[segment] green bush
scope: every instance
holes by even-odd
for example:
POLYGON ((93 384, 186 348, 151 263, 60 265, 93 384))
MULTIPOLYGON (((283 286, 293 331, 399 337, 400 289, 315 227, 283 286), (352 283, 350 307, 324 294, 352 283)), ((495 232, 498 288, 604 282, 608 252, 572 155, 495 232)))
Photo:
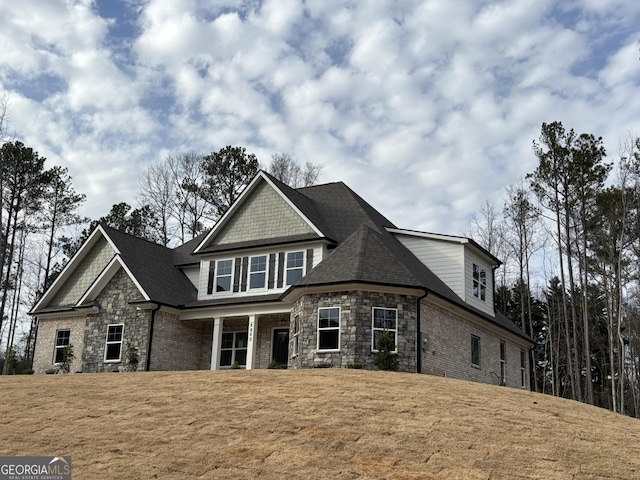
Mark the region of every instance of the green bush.
POLYGON ((75 357, 73 349, 73 345, 69 344, 63 348, 62 360, 58 369, 58 373, 66 374, 70 373, 71 365, 75 357))
POLYGON ((125 364, 125 370, 129 372, 133 372, 137 371, 140 359, 139 357, 138 348, 128 339, 126 343, 125 364))
POLYGON ((379 370, 397 371, 399 367, 398 360, 398 354, 393 352, 395 349, 395 344, 393 335, 389 331, 384 331, 378 336, 377 349, 378 351, 375 355, 374 360, 374 364, 379 370))

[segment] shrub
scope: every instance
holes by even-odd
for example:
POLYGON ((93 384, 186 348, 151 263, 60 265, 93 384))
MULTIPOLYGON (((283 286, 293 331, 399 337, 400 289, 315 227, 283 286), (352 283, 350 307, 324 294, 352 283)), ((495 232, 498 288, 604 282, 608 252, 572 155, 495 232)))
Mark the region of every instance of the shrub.
POLYGON ((235 361, 230 368, 233 369, 240 369, 240 365, 239 365, 238 361, 235 361))
POLYGON ((393 352, 395 349, 395 344, 393 335, 387 331, 383 331, 378 338, 377 347, 378 351, 375 355, 374 360, 374 364, 379 370, 397 371, 399 367, 398 360, 398 354, 393 352))
POLYGON ((63 348, 62 360, 58 369, 58 373, 66 374, 70 373, 71 365, 72 362, 75 357, 73 350, 73 345, 69 344, 63 348))
POLYGON ((125 364, 125 370, 129 372, 133 372, 137 371, 140 359, 139 357, 138 348, 128 339, 126 343, 125 364))

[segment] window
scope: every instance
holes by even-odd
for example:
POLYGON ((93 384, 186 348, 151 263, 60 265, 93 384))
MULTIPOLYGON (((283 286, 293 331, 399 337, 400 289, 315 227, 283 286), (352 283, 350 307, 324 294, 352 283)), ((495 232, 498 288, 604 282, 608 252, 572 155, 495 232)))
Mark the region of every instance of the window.
POLYGON ((293 356, 297 356, 298 354, 299 331, 299 315, 294 316, 293 327, 293 356))
POLYGON ((340 311, 339 307, 335 307, 331 308, 318 308, 318 350, 339 350, 340 311))
POLYGON ((236 361, 240 367, 241 366, 245 367, 246 363, 248 339, 248 332, 230 332, 222 333, 222 340, 220 356, 220 367, 231 367, 236 361))
POLYGON ((476 336, 472 335, 471 338, 471 365, 480 367, 480 338, 476 336))
POLYGON ((526 358, 524 350, 520 350, 520 359, 521 367, 520 365, 521 381, 521 386, 525 388, 526 380, 526 358))
POLYGON ((397 309, 380 308, 374 307, 373 312, 372 351, 377 352, 378 340, 380 334, 386 331, 392 335, 394 340, 394 344, 396 347, 394 351, 397 351, 397 309))
POLYGON ((301 251, 297 252, 291 252, 287 253, 286 260, 286 285, 292 285, 302 278, 303 274, 304 256, 304 252, 301 251))
POLYGON ((250 262, 249 289, 261 289, 265 288, 266 284, 267 264, 267 259, 266 255, 264 256, 251 257, 250 262))
POLYGON ((483 301, 487 300, 486 299, 486 273, 484 269, 474 263, 473 266, 473 295, 483 301))
POLYGON ((227 292, 231 291, 232 282, 233 260, 222 260, 217 262, 216 277, 216 292, 227 292))
POLYGON ((506 385, 506 344, 504 341, 500 341, 500 385, 506 385))
POLYGON ((56 335, 56 341, 54 351, 54 363, 61 363, 63 360, 64 352, 64 348, 70 344, 70 330, 66 329, 67 330, 57 330, 56 335))
POLYGON ((105 362, 113 361, 116 362, 120 361, 123 335, 123 324, 119 324, 115 325, 108 325, 105 351, 105 362))

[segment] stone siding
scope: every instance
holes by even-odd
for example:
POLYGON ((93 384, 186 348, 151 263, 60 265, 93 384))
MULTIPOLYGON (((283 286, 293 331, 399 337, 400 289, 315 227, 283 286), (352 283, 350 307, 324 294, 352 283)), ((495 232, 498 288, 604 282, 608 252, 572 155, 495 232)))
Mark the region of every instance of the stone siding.
POLYGON ((528 358, 528 346, 511 340, 428 301, 423 299, 421 310, 421 331, 427 335, 427 342, 422 348, 422 372, 466 380, 498 385, 500 381, 500 340, 504 341, 506 346, 506 386, 521 388, 520 363, 520 350, 525 352, 525 388, 529 389, 528 358), (480 367, 471 364, 471 335, 477 336, 480 340, 480 367))
MULTIPOLYGON (((397 349, 400 371, 416 372, 416 297, 386 293, 359 291, 304 295, 293 304, 291 318, 299 317, 300 327, 298 345, 298 355, 290 360, 289 368, 336 367, 358 367, 373 369, 374 354, 372 350, 372 308, 377 307, 397 309, 397 349), (317 347, 317 334, 318 308, 340 307, 340 352, 318 352, 317 347)), ((291 330, 289 351, 293 352, 293 334, 291 330)))
POLYGON ((138 348, 139 360, 138 371, 146 370, 147 350, 151 310, 138 310, 136 306, 129 305, 129 302, 140 299, 140 293, 135 285, 126 272, 121 268, 114 275, 96 299, 95 303, 99 308, 98 314, 87 315, 87 326, 85 334, 85 349, 82 357, 83 365, 83 372, 124 371, 127 346, 127 341, 131 342, 134 347, 138 348), (124 324, 120 361, 116 362, 104 362, 107 328, 110 324, 124 324))
POLYGON ((151 355, 150 370, 189 370, 210 369, 210 363, 213 325, 213 321, 181 321, 178 316, 167 312, 158 311, 155 316, 151 349, 151 355))
POLYGON ((45 373, 47 370, 58 367, 54 363, 54 353, 57 331, 65 329, 70 330, 70 345, 72 345, 75 357, 71 364, 71 372, 73 373, 82 371, 82 354, 84 347, 84 338, 85 334, 86 316, 80 316, 40 319, 38 327, 36 347, 35 347, 33 368, 35 373, 45 373))

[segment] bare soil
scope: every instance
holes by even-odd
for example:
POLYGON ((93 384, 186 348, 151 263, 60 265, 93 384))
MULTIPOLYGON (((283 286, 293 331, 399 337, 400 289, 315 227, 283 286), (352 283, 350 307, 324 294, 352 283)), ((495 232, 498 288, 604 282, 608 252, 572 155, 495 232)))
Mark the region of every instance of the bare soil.
POLYGON ((331 369, 297 371, 255 370, 23 376, 0 377, 0 455, 72 455, 73 479, 206 479, 210 478, 311 479, 502 479, 640 479, 640 421, 572 401, 511 389, 414 374, 331 369))

